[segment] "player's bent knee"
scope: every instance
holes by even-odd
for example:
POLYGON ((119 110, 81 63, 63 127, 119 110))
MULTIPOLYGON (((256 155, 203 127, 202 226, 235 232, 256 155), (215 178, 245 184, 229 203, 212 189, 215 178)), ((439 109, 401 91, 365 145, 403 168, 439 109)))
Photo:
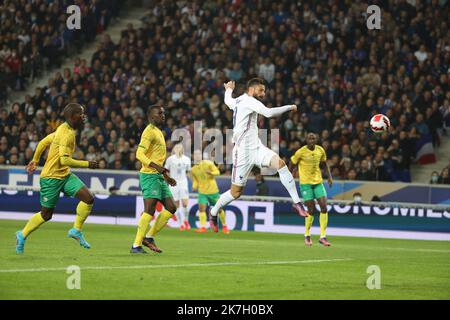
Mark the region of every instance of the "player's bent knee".
POLYGON ((172 215, 173 214, 175 213, 177 209, 176 206, 172 206, 174 207, 170 207, 166 208, 168 212, 169 211, 172 215))
POLYGON ((286 164, 278 155, 274 155, 271 160, 270 163, 270 167, 278 170, 286 166, 286 164))
POLYGON ((231 190, 231 194, 235 200, 236 199, 239 198, 241 196, 242 192, 241 190, 237 191, 239 190, 231 190))
POLYGON ((91 196, 87 198, 86 201, 82 201, 85 202, 87 204, 91 205, 93 204, 95 199, 94 196, 90 195, 91 196))
POLYGON ((44 220, 47 221, 51 220, 52 216, 52 212, 41 212, 41 215, 44 220))

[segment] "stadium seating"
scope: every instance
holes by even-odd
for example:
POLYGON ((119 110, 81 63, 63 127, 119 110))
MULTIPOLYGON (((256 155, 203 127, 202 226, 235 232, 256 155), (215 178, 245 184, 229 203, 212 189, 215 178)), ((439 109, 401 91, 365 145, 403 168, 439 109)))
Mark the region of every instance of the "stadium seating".
POLYGON ((87 0, 72 1, 62 0, 11 1, 7 0, 0 2, 0 106, 7 100, 7 91, 24 89, 28 81, 40 76, 47 70, 60 66, 64 57, 80 51, 85 44, 93 41, 95 37, 106 29, 111 19, 118 16, 121 6, 121 1, 117 0, 108 1, 104 0, 93 1, 87 0), (85 30, 69 30, 66 26, 66 6, 76 3, 80 8, 83 27, 90 32, 82 32, 85 30))
MULTIPOLYGON (((103 36, 100 46, 89 62, 76 59, 73 68, 52 76, 47 87, 38 89, 35 95, 0 112, 0 164, 24 165, 31 159, 36 143, 60 124, 62 107, 73 100, 86 106, 89 121, 80 135, 79 149, 75 157, 101 160, 102 168, 134 170, 140 167, 134 154, 141 134, 146 125, 145 114, 148 106, 157 103, 166 107, 167 126, 164 130, 167 138, 177 128, 192 128, 193 121, 202 121, 205 128, 218 126, 224 132, 232 126, 232 113, 223 102, 223 83, 229 79, 237 81, 236 95, 243 92, 246 80, 255 76, 263 77, 268 83, 266 102, 268 107, 296 103, 300 112, 286 114, 276 119, 259 118, 259 128, 280 129, 280 154, 286 161, 304 143, 306 132, 317 132, 321 138, 320 143, 326 150, 333 175, 337 179, 392 181, 411 181, 409 166, 416 161, 423 163, 435 161, 424 146, 439 147, 441 137, 450 121, 449 59, 450 47, 446 41, 448 25, 437 1, 415 8, 404 1, 389 2, 389 10, 383 13, 383 32, 367 29, 364 15, 359 14, 366 3, 355 1, 347 7, 338 2, 301 1, 297 3, 278 1, 232 1, 219 6, 213 1, 190 3, 178 6, 176 2, 166 2, 146 13, 139 28, 130 25, 122 32, 120 41, 114 44, 108 36, 103 36), (389 132, 377 136, 370 131, 368 121, 375 113, 385 113, 392 122, 389 132)), ((39 50, 41 56, 61 55, 39 50)), ((223 173, 230 173, 230 166, 220 166, 223 173)), ((33 39, 32 31, 20 30, 33 39)))

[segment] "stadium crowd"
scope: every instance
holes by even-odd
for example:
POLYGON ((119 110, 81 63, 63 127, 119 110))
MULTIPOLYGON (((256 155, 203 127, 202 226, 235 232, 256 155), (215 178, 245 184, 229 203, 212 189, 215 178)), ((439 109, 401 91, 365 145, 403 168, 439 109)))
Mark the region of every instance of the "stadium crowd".
POLYGON ((449 164, 445 167, 442 169, 440 173, 437 171, 433 171, 430 178, 430 184, 450 184, 450 161, 449 159, 449 164))
POLYGON ((80 52, 84 44, 91 42, 108 27, 111 19, 119 15, 121 7, 121 0, 52 0, 48 1, 40 0, 29 1, 25 0, 15 1, 5 0, 0 2, 0 106, 7 101, 7 93, 12 90, 23 90, 29 80, 40 76, 45 70, 60 66, 64 58, 75 52, 80 52), (66 26, 67 15, 65 10, 67 6, 72 4, 79 5, 84 30, 69 30, 66 26))
MULTIPOLYGON (((450 126, 450 101, 449 78, 450 44, 448 36, 449 9, 435 0, 413 6, 406 1, 377 1, 383 13, 382 30, 368 30, 366 26, 366 1, 304 1, 296 3, 288 1, 209 1, 163 1, 142 17, 142 26, 137 29, 130 24, 122 31, 120 43, 113 43, 108 35, 104 34, 91 60, 76 59, 73 67, 51 77, 46 87, 37 89, 34 96, 27 96, 23 103, 14 103, 10 111, 0 110, 0 164, 23 165, 29 161, 39 140, 54 130, 61 122, 61 111, 68 102, 78 102, 85 105, 89 120, 80 136, 76 158, 99 159, 101 168, 134 170, 141 166, 134 156, 140 136, 147 123, 145 115, 148 105, 159 103, 167 109, 165 133, 168 140, 175 128, 187 128, 193 134, 193 121, 202 121, 204 128, 220 128, 223 133, 232 128, 232 113, 223 102, 223 82, 233 79, 239 85, 234 95, 242 93, 249 78, 259 76, 267 81, 266 102, 267 107, 296 103, 300 112, 286 114, 279 118, 259 118, 259 128, 280 129, 279 155, 288 162, 291 155, 304 144, 306 132, 316 132, 320 137, 319 143, 325 148, 334 179, 393 181, 410 181, 409 165, 415 161, 418 141, 429 135, 435 147, 439 147, 444 125, 450 126), (389 132, 378 135, 371 132, 368 121, 375 113, 384 113, 392 120, 389 132)), ((231 173, 231 165, 220 165, 222 173, 231 173)))

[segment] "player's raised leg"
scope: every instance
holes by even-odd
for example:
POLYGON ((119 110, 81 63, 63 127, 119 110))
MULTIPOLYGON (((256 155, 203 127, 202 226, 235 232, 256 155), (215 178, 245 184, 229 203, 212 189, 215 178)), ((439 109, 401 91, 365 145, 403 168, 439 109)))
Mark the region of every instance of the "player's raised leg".
POLYGON ((244 186, 236 185, 237 184, 232 184, 230 190, 226 191, 225 193, 221 194, 218 200, 214 206, 210 210, 210 225, 212 229, 214 232, 218 232, 218 220, 217 216, 220 210, 234 200, 239 198, 243 192, 244 186))
POLYGON ((216 203, 210 210, 210 224, 211 228, 214 232, 218 232, 218 220, 217 216, 220 210, 233 201, 241 196, 247 181, 249 175, 254 166, 254 161, 253 161, 255 150, 250 151, 244 148, 240 148, 237 144, 233 149, 233 163, 231 181, 231 189, 220 195, 220 196, 216 203))
POLYGON ((92 210, 94 202, 94 197, 85 185, 75 175, 71 174, 71 176, 65 187, 66 193, 70 195, 71 190, 75 190, 75 197, 80 200, 79 204, 77 205, 76 212, 76 216, 74 224, 72 228, 68 232, 69 237, 79 241, 80 245, 81 246, 87 249, 91 248, 90 244, 86 240, 82 231, 82 228, 87 218, 90 214, 92 210))
POLYGON ((281 182, 288 192, 293 202, 293 207, 297 213, 304 217, 308 217, 308 213, 304 210, 296 188, 295 180, 288 168, 285 162, 275 153, 270 160, 270 168, 275 169, 278 171, 281 182))

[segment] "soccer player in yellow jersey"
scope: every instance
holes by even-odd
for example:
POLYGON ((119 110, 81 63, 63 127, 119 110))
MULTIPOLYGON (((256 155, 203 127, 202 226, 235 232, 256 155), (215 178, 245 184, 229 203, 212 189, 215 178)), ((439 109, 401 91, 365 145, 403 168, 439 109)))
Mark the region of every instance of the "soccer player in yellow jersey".
MULTIPOLYGON (((206 211, 207 205, 214 206, 220 197, 219 189, 216 182, 215 177, 221 173, 213 161, 207 160, 202 160, 202 154, 200 150, 194 150, 194 161, 198 162, 192 169, 192 175, 193 183, 192 187, 193 191, 198 189, 198 193, 199 216, 201 228, 196 230, 197 233, 202 233, 207 232, 206 227, 207 216, 206 211)), ((219 212, 219 216, 222 224, 222 230, 225 234, 229 234, 229 230, 226 224, 225 212, 222 208, 219 212)), ((213 231, 217 232, 218 230, 212 228, 213 231)))
POLYGON ((27 166, 27 170, 30 175, 35 170, 41 155, 46 148, 49 147, 47 159, 40 175, 40 195, 41 211, 32 216, 23 229, 16 232, 16 252, 20 254, 24 252, 25 241, 30 234, 41 226, 45 222, 50 220, 54 211, 55 206, 59 199, 60 192, 64 192, 68 196, 78 198, 80 201, 76 209, 76 216, 73 228, 69 230, 68 236, 77 240, 82 247, 89 249, 91 245, 85 240, 81 230, 84 223, 91 211, 93 206, 94 198, 88 189, 84 184, 77 176, 70 172, 70 167, 78 167, 96 169, 99 164, 95 161, 90 161, 76 160, 72 158, 75 149, 76 137, 76 130, 82 127, 85 120, 84 108, 80 105, 75 103, 69 103, 64 110, 64 115, 66 122, 60 125, 55 132, 49 135, 40 142, 37 147, 33 158, 27 166))
POLYGON ((176 206, 168 185, 175 186, 177 182, 168 175, 169 170, 163 167, 164 162, 166 158, 166 145, 164 136, 160 128, 163 124, 165 120, 164 110, 161 106, 155 105, 150 107, 148 113, 149 123, 142 133, 140 142, 137 149, 136 158, 143 164, 139 174, 140 184, 144 200, 144 210, 138 223, 138 228, 134 243, 130 251, 132 254, 147 253, 142 247, 143 244, 155 252, 161 253, 162 251, 155 244, 154 237, 166 224, 176 211, 176 206), (155 221, 154 225, 150 228, 149 224, 153 217, 157 201, 161 202, 165 208, 158 216, 155 221))
POLYGON ((326 231, 328 220, 326 191, 323 185, 322 181, 321 167, 326 167, 328 178, 328 183, 331 188, 332 184, 332 178, 329 167, 326 161, 327 160, 325 151, 321 146, 317 145, 317 136, 313 133, 309 133, 306 139, 308 144, 295 152, 291 159, 293 165, 298 164, 298 169, 300 181, 300 190, 309 213, 309 217, 305 217, 305 244, 311 247, 312 243, 310 233, 310 229, 312 225, 314 217, 313 216, 315 205, 314 199, 316 199, 320 207, 320 236, 319 243, 325 246, 331 246, 326 237, 326 231))

